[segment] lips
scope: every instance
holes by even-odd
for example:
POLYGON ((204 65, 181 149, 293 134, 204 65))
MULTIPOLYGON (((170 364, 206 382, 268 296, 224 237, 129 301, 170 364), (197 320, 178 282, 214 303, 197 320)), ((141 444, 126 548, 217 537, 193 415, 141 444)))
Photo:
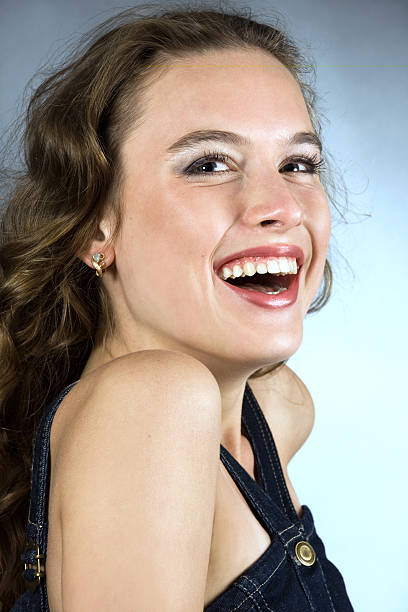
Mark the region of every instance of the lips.
POLYGON ((226 256, 214 264, 214 269, 216 273, 225 265, 229 262, 246 257, 295 257, 297 262, 298 270, 303 265, 305 258, 303 250, 298 245, 284 244, 276 244, 272 245, 266 245, 249 248, 226 256))
POLYGON ((232 297, 232 299, 246 302, 265 309, 277 311, 293 305, 297 301, 299 286, 300 274, 305 258, 304 252, 299 246, 291 244, 274 244, 248 248, 226 256, 214 263, 217 281, 220 282, 227 298, 232 297), (279 284, 285 283, 287 289, 283 293, 275 294, 269 294, 258 291, 245 289, 245 286, 240 287, 221 279, 219 272, 222 267, 230 262, 246 258, 244 257, 292 257, 296 259, 298 270, 296 275, 279 276, 279 284))

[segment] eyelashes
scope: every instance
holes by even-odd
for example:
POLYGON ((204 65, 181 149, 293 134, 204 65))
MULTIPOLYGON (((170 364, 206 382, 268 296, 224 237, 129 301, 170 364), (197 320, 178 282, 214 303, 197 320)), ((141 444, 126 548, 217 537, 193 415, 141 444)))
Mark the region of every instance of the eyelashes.
POLYGON ((204 156, 194 162, 185 169, 182 173, 189 175, 195 175, 218 174, 222 174, 227 171, 215 172, 199 172, 198 169, 200 167, 217 161, 225 163, 229 160, 229 157, 225 155, 218 152, 204 152, 204 156))
POLYGON ((297 157, 293 157, 288 160, 284 162, 284 166, 280 170, 281 173, 285 167, 292 165, 304 165, 309 168, 305 173, 299 170, 293 171, 309 174, 320 174, 325 167, 325 161, 320 155, 316 153, 314 154, 306 154, 302 156, 297 157))
MULTIPOLYGON (((293 156, 284 161, 279 171, 282 174, 288 166, 292 166, 293 169, 285 172, 307 174, 320 174, 326 161, 316 153, 314 154, 306 154, 302 156, 293 156), (306 167, 306 170, 295 169, 296 165, 298 167, 302 165, 306 167)), ((212 171, 203 172, 199 171, 200 167, 209 165, 215 162, 227 163, 230 159, 227 155, 214 151, 212 152, 204 152, 204 156, 195 161, 182 171, 182 174, 189 176, 212 176, 218 174, 228 173, 229 171, 225 170, 216 172, 212 171)))

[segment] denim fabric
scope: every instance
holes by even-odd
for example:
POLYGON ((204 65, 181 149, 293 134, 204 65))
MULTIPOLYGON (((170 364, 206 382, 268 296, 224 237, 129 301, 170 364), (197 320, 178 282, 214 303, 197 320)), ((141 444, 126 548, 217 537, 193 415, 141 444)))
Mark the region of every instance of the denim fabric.
MULTIPOLYGON (((270 535, 271 543, 265 552, 230 585, 226 590, 205 608, 205 612, 265 611, 272 612, 354 612, 348 597, 343 579, 337 568, 327 559, 323 543, 316 532, 312 514, 308 506, 302 504, 302 517, 298 517, 288 491, 272 433, 251 389, 246 385, 242 410, 242 427, 251 444, 255 459, 255 481, 235 459, 224 446, 220 444, 220 458, 257 518, 270 535), (314 548, 316 559, 312 566, 304 566, 295 555, 295 547, 298 541, 306 541, 314 548)), ((60 395, 49 407, 41 420, 36 436, 34 448, 29 518, 26 533, 27 549, 21 558, 24 563, 36 564, 36 552, 45 555, 40 564, 44 565, 47 550, 49 477, 49 446, 51 425, 57 409, 62 400, 77 381, 64 389, 60 395)), ((33 569, 27 569, 22 574, 30 587, 17 601, 10 612, 49 612, 45 577, 37 578, 33 569)))
MULTIPOLYGON (((38 552, 45 556, 40 561, 41 565, 45 567, 45 559, 47 550, 49 482, 50 478, 49 462, 50 434, 52 422, 58 407, 67 394, 78 381, 76 381, 64 389, 56 400, 46 410, 41 420, 35 436, 31 480, 31 488, 29 513, 26 531, 26 548, 21 557, 23 564, 32 564, 37 566, 36 556, 38 552)), ((44 577, 37 578, 35 569, 26 569, 22 573, 27 585, 27 590, 15 603, 10 612, 49 612, 49 608, 46 585, 44 577)))
POLYGON ((344 581, 338 569, 327 559, 323 542, 316 533, 312 513, 307 505, 302 505, 302 517, 298 517, 288 490, 272 433, 260 407, 250 387, 246 385, 242 410, 243 433, 247 435, 253 449, 255 461, 255 481, 222 444, 220 451, 221 460, 245 498, 252 511, 271 537, 271 544, 263 554, 248 568, 218 597, 205 608, 205 612, 242 612, 257 611, 280 612, 354 612, 348 597, 344 581), (314 548, 316 558, 312 566, 305 566, 297 558, 295 548, 298 541, 306 541, 314 548))

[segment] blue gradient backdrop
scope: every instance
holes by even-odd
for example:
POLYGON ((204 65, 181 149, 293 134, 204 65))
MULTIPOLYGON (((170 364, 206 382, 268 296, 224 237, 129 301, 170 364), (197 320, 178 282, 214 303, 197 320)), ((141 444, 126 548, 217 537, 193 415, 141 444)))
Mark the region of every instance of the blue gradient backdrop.
MULTIPOLYGON (((408 302, 406 260, 408 225, 406 138, 407 132, 408 65, 407 50, 408 3, 403 0, 364 0, 339 2, 335 0, 278 0, 274 2, 233 2, 237 6, 247 6, 267 15, 275 9, 284 16, 289 31, 317 63, 317 87, 323 99, 321 105, 330 123, 324 125, 324 143, 337 160, 351 192, 352 209, 348 224, 335 224, 331 249, 335 280, 333 296, 322 312, 306 317, 303 345, 288 363, 307 384, 315 401, 316 417, 313 433, 289 465, 289 473, 301 502, 310 506, 329 558, 341 569, 356 612, 408 612, 408 567, 405 522, 408 503, 407 486, 407 328, 406 319, 408 302)), ((0 76, 0 128, 2 132, 15 117, 28 79, 65 44, 126 5, 100 0, 1 0, 0 51, 2 62, 0 76)))

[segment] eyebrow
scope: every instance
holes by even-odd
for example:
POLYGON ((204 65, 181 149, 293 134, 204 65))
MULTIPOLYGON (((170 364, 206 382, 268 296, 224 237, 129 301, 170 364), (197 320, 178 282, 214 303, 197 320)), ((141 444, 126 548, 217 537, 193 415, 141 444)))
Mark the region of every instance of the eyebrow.
MULTIPOLYGON (((198 130, 186 134, 179 139, 167 148, 167 152, 172 153, 181 151, 192 148, 198 144, 205 142, 221 142, 241 146, 249 146, 253 141, 241 135, 234 132, 219 130, 198 130)), ((315 132, 305 132, 297 132, 286 140, 286 145, 310 144, 316 147, 322 152, 322 144, 320 139, 315 132)))

